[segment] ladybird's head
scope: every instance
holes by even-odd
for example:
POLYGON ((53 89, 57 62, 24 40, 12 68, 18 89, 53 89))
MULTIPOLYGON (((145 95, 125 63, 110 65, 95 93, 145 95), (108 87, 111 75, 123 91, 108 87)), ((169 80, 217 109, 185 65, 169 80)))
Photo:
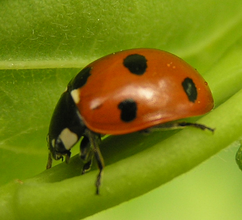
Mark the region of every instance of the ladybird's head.
POLYGON ((83 134, 84 130, 85 130, 85 126, 82 121, 78 110, 69 92, 67 91, 62 94, 62 95, 53 113, 49 128, 49 132, 47 136, 47 140, 49 152, 49 157, 48 161, 47 168, 51 167, 52 158, 56 160, 63 159, 65 155, 67 163, 71 155, 70 150, 78 141, 83 134))
POLYGON ((59 136, 55 139, 50 138, 50 136, 48 133, 47 138, 47 142, 49 151, 53 159, 57 160, 62 159, 63 161, 63 156, 66 156, 68 159, 70 156, 70 150, 67 150, 61 139, 61 137, 59 136))

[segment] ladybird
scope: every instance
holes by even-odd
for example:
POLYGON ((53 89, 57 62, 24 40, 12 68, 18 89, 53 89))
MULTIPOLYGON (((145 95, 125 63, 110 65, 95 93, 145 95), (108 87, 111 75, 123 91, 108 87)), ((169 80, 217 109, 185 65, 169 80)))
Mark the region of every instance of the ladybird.
POLYGON ((70 149, 82 138, 80 146, 80 157, 84 160, 84 164, 82 174, 90 170, 94 156, 96 159, 99 171, 96 181, 96 194, 99 194, 99 190, 104 163, 99 147, 102 136, 106 134, 115 135, 120 135, 140 131, 148 131, 179 128, 190 126, 213 131, 213 129, 201 124, 185 122, 173 121, 180 119, 204 114, 208 112, 213 108, 214 104, 213 98, 207 82, 202 77, 197 71, 184 61, 178 57, 170 53, 156 49, 131 49, 108 55, 93 62, 80 71, 69 83, 66 90, 61 96, 52 116, 47 137, 49 152, 47 169, 52 167, 52 157, 56 160, 63 159, 64 155, 67 163, 71 155, 70 149))

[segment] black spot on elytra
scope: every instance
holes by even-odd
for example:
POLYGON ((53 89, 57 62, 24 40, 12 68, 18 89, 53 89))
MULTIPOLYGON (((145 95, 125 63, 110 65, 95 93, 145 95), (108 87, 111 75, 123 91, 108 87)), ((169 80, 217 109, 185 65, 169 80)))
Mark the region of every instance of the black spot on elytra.
POLYGON ((82 87, 86 84, 88 78, 91 74, 90 75, 91 67, 87 67, 83 69, 76 75, 76 77, 69 83, 68 87, 70 90, 74 90, 82 87))
POLYGON ((136 54, 131 54, 133 55, 129 55, 124 59, 123 64, 131 73, 138 75, 142 75, 146 72, 147 66, 147 62, 146 58, 142 55, 136 54))
POLYGON ((127 99, 119 103, 118 107, 121 111, 120 117, 123 122, 129 122, 133 121, 136 117, 137 111, 137 105, 135 101, 131 99, 127 99))
POLYGON ((182 81, 182 86, 189 100, 189 101, 194 102, 196 101, 197 97, 197 90, 195 85, 192 79, 190 78, 185 78, 183 82, 182 81))

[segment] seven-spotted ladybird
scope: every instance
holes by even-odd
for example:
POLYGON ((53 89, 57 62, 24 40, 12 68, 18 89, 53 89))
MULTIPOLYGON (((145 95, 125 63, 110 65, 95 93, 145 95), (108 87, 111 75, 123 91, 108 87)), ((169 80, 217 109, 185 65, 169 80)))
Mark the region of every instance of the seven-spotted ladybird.
POLYGON ((69 83, 66 90, 62 95, 54 111, 50 124, 48 136, 49 157, 47 167, 50 168, 52 164, 52 158, 57 160, 65 156, 68 163, 71 154, 70 150, 78 141, 82 136, 81 147, 81 157, 84 161, 83 174, 91 168, 93 157, 95 157, 99 168, 99 172, 96 182, 96 193, 99 194, 99 190, 102 172, 104 167, 104 162, 99 147, 101 136, 105 134, 120 135, 138 131, 147 131, 168 128, 182 128, 188 126, 196 127, 213 131, 213 129, 201 124, 184 122, 174 122, 174 120, 205 114, 213 108, 214 104, 213 98, 207 83, 198 72, 184 61, 171 53, 155 49, 131 49, 108 55, 95 61, 87 66, 73 79, 69 83))

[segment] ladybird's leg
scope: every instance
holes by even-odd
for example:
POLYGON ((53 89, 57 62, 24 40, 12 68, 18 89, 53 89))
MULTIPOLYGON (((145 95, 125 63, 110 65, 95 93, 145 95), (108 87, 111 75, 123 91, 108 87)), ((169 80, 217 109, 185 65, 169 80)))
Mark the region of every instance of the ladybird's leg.
POLYGON ((202 124, 189 122, 178 122, 178 128, 189 127, 193 127, 203 130, 208 130, 212 132, 214 132, 215 129, 202 124))
POLYGON ((83 171, 82 169, 82 174, 83 174, 90 170, 92 165, 93 157, 93 151, 90 144, 89 138, 86 136, 84 136, 81 142, 80 147, 80 156, 81 158, 84 162, 83 171))
POLYGON ((167 123, 161 124, 148 128, 143 131, 140 132, 149 132, 163 130, 169 130, 178 129, 182 129, 186 127, 194 127, 203 130, 208 130, 212 132, 214 132, 215 129, 212 128, 202 124, 189 122, 171 122, 167 123))
POLYGON ((96 182, 96 193, 98 196, 99 192, 99 189, 101 184, 101 180, 103 171, 105 164, 104 166, 104 161, 101 153, 99 148, 100 147, 96 148, 95 152, 95 156, 99 169, 99 171, 96 182))
POLYGON ((83 161, 88 161, 90 157, 91 152, 91 148, 89 138, 86 136, 85 135, 81 141, 80 148, 80 156, 83 161))
POLYGON ((82 170, 82 174, 84 174, 90 170, 91 169, 93 160, 91 159, 85 163, 82 170))
POLYGON ((99 194, 99 189, 101 184, 101 180, 103 171, 105 164, 104 166, 104 161, 101 153, 99 148, 99 144, 101 140, 101 139, 100 135, 93 132, 88 129, 87 128, 86 132, 89 138, 90 144, 93 150, 97 163, 99 170, 99 172, 96 181, 96 194, 99 194))

